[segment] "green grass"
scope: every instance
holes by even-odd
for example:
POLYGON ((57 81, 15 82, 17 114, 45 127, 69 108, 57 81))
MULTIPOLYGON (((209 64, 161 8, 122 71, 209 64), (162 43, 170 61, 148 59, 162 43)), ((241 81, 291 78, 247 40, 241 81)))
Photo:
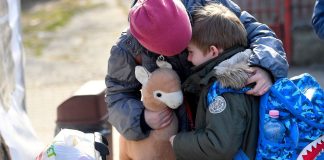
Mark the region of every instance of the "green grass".
POLYGON ((47 35, 43 33, 53 32, 67 24, 70 20, 76 13, 94 8, 99 6, 103 4, 92 4, 90 0, 59 0, 54 2, 50 2, 49 1, 50 5, 45 5, 45 7, 38 7, 41 9, 36 9, 28 11, 23 11, 21 18, 22 18, 23 40, 24 46, 28 48, 32 53, 30 53, 37 56, 41 56, 43 48, 47 46, 51 39, 51 37, 41 36, 43 35, 47 35))

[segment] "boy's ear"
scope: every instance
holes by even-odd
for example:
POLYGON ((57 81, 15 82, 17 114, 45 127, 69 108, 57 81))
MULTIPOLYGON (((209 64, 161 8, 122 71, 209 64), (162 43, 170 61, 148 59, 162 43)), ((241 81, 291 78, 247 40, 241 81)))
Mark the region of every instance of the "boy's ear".
POLYGON ((216 57, 220 54, 220 50, 215 46, 213 45, 209 47, 209 53, 207 53, 212 55, 212 57, 216 57))

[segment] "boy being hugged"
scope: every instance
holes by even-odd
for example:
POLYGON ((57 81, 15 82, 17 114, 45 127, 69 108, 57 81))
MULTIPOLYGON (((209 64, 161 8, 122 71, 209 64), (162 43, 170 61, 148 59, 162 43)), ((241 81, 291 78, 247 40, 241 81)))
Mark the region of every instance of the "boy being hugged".
POLYGON ((247 46, 247 34, 243 25, 237 17, 228 9, 220 4, 209 4, 196 10, 193 15, 192 38, 188 46, 188 60, 194 64, 193 74, 187 78, 183 84, 184 94, 198 95, 200 97, 190 98, 190 104, 197 108, 195 119, 195 130, 188 132, 181 132, 170 138, 177 159, 209 159, 214 160, 218 159, 222 160, 233 159, 239 155, 249 159, 254 159, 258 138, 258 128, 259 98, 255 96, 245 94, 244 85, 245 87, 248 78, 253 74, 248 68, 248 59, 252 52, 250 49, 245 49, 247 46), (226 89, 225 94, 219 88, 226 89))

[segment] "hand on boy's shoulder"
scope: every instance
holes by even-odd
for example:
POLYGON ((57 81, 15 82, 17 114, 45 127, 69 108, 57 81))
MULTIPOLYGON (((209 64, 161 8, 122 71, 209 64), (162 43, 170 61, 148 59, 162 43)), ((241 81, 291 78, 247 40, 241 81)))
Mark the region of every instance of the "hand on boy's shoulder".
POLYGON ((256 96, 261 96, 267 92, 270 88, 272 86, 272 82, 271 77, 268 72, 267 72, 259 67, 250 67, 251 69, 252 76, 249 77, 247 81, 247 85, 253 83, 255 83, 254 87, 250 90, 245 93, 248 94, 256 96))

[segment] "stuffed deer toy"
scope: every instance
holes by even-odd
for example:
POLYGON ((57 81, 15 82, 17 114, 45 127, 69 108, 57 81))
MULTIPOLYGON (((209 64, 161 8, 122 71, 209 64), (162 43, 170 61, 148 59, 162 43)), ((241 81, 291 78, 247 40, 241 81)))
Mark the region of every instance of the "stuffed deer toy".
MULTIPOLYGON (((156 62, 160 68, 151 73, 141 66, 136 66, 135 70, 135 74, 137 79, 142 85, 142 99, 144 106, 146 110, 155 111, 160 111, 165 109, 168 107, 172 109, 178 108, 182 103, 183 99, 183 95, 181 89, 181 83, 179 78, 176 72, 171 69, 171 65, 164 61, 161 63, 156 62)), ((178 120, 174 112, 171 124, 163 128, 150 131, 150 136, 142 140, 136 141, 128 140, 121 136, 120 137, 120 159, 123 160, 129 159, 138 160, 172 160, 176 158, 173 152, 172 147, 169 141, 169 138, 177 133, 178 127, 178 120)))

